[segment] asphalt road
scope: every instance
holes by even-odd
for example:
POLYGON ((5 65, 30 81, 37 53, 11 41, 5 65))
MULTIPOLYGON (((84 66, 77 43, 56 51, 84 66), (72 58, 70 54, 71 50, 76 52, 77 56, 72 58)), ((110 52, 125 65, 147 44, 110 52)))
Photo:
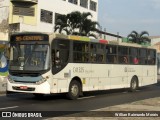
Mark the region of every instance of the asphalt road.
MULTIPOLYGON (((57 95, 45 96, 44 98, 40 99, 36 99, 33 95, 29 94, 16 94, 10 95, 7 97, 4 95, 0 95, 0 112, 9 111, 15 111, 19 112, 32 111, 30 112, 37 111, 49 111, 52 115, 56 116, 60 116, 69 114, 82 112, 85 111, 89 111, 107 107, 115 105, 118 105, 132 102, 151 98, 160 97, 160 83, 158 83, 158 84, 145 87, 144 87, 137 91, 133 93, 127 91, 126 89, 112 90, 97 92, 91 92, 87 93, 82 97, 77 100, 70 100, 66 99, 65 95, 57 95)), ((52 116, 47 116, 50 117, 52 116)))

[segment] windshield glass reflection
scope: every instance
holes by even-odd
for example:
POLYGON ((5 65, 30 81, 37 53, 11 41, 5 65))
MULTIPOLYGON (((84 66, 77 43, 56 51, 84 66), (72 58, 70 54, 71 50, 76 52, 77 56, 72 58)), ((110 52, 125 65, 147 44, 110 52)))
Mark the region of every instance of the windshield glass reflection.
POLYGON ((47 45, 33 44, 35 45, 28 44, 30 45, 26 44, 28 45, 20 44, 16 44, 12 46, 11 47, 10 65, 10 68, 8 69, 13 70, 21 70, 32 71, 43 70, 47 70, 49 66, 49 46, 47 45))

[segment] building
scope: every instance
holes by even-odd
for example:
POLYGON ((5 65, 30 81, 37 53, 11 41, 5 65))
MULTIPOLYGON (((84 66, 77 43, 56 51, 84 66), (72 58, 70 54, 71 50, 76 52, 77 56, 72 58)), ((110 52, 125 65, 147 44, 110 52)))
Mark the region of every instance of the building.
POLYGON ((148 37, 151 39, 151 45, 155 47, 156 48, 158 53, 160 53, 160 36, 152 36, 148 37))
MULTIPOLYGON (((86 12, 90 12, 92 15, 92 20, 94 21, 98 21, 98 0, 0 0, 0 5, 3 6, 1 12, 2 13, 4 14, 2 18, 0 15, 0 25, 4 26, 0 26, 0 30, 4 32, 2 36, 1 34, 1 40, 9 40, 8 39, 8 33, 20 32, 25 31, 44 32, 54 32, 54 28, 56 17, 57 15, 62 14, 66 14, 70 13, 74 11, 86 12), (5 20, 5 25, 4 23, 5 20), (3 35, 3 39, 2 38, 3 35)), ((106 39, 110 41, 122 41, 120 36, 105 32, 100 31, 100 36, 102 39, 106 39)))
MULTIPOLYGON (((98 21, 98 0, 0 0, 0 12, 3 14, 0 14, 0 31, 2 31, 0 36, 0 40, 8 40, 8 33, 20 32, 24 31, 45 32, 54 32, 54 28, 56 17, 57 15, 62 14, 67 14, 74 11, 86 12, 90 12, 92 15, 92 20, 94 21, 98 21)), ((110 41, 122 41, 120 36, 105 32, 100 31, 100 36, 102 39, 106 39, 110 41)))
POLYGON ((9 25, 8 27, 9 10, 9 0, 0 0, 0 84, 1 82, 0 87, 0 89, 4 89, 3 88, 2 84, 6 81, 5 79, 8 75, 8 63, 6 58, 6 54, 7 56, 8 54, 4 52, 8 47, 8 29, 9 25))
POLYGON ((56 16, 59 14, 66 14, 75 11, 85 12, 89 12, 93 15, 92 20, 97 21, 98 21, 98 0, 10 0, 10 4, 9 21, 10 30, 11 32, 22 31, 27 31, 46 32, 54 32, 54 28, 56 16))
POLYGON ((7 41, 8 39, 8 31, 9 25, 8 27, 9 13, 9 4, 10 0, 0 0, 0 41, 7 41))
POLYGON ((150 36, 152 47, 153 45, 155 49, 156 47, 157 53, 157 74, 160 75, 160 36, 150 36))

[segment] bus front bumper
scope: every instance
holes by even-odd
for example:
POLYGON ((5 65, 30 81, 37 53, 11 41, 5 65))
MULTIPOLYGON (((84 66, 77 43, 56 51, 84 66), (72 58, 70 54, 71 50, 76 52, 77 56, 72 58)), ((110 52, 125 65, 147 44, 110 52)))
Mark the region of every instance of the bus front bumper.
POLYGON ((50 86, 48 82, 47 81, 41 84, 37 85, 38 84, 34 84, 24 83, 26 84, 20 83, 10 83, 8 80, 7 83, 7 92, 18 92, 31 93, 35 93, 46 94, 50 94, 50 86))

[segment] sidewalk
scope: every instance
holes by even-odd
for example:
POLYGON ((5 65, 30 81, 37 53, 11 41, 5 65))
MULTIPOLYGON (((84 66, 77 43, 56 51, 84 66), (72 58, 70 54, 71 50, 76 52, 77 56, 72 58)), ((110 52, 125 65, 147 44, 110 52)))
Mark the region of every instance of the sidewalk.
MULTIPOLYGON (((94 112, 91 111, 89 112, 78 113, 70 115, 63 116, 59 117, 55 117, 47 119, 44 120, 48 120, 80 120, 160 120, 160 97, 155 97, 157 98, 153 98, 137 101, 125 104, 117 105, 109 107, 101 108, 102 109, 93 110, 94 112), (106 111, 106 114, 108 114, 108 112, 112 113, 112 112, 114 113, 115 111, 121 113, 127 112, 128 113, 132 113, 140 111, 140 113, 143 112, 145 114, 154 112, 158 114, 158 117, 104 117, 107 115, 104 115, 106 111), (102 116, 99 115, 99 113, 104 113, 100 115, 102 116), (98 117, 96 116, 100 116, 101 117, 98 117)), ((160 75, 158 75, 158 83, 156 84, 160 84, 160 75)))
POLYGON ((158 98, 152 98, 139 101, 132 102, 132 103, 117 105, 109 107, 99 109, 89 112, 78 113, 70 115, 68 115, 60 117, 55 117, 47 119, 44 120, 48 120, 81 120, 159 120, 160 118, 160 97, 156 97, 158 98), (146 116, 138 117, 105 117, 105 111, 107 115, 109 111, 111 114, 113 110, 113 114, 115 111, 118 112, 120 114, 125 113, 125 112, 130 114, 131 111, 131 114, 135 112, 136 114, 138 110, 140 112, 139 116, 140 115, 144 114, 146 116), (99 113, 103 113, 101 117, 97 117, 99 113), (146 117, 149 112, 150 114, 150 116, 148 117, 146 117), (153 111, 153 115, 152 113, 153 111), (158 118, 157 116, 158 114, 158 118), (70 117, 71 116, 73 117, 70 117), (93 116, 95 117, 92 117, 93 116), (152 117, 153 116, 155 117, 152 117))
POLYGON ((6 86, 7 86, 6 82, 6 78, 1 76, 0 79, 0 94, 3 93, 7 92, 6 91, 6 86))
MULTIPOLYGON (((117 105, 109 107, 107 107, 91 111, 87 112, 78 113, 70 115, 63 116, 59 117, 55 117, 46 119, 45 120, 78 120, 160 120, 160 97, 155 97, 157 98, 152 98, 139 101, 137 101, 125 104, 117 105), (133 113, 135 110, 135 112, 140 111, 144 113, 149 113, 153 111, 156 113, 158 113, 158 118, 157 116, 155 117, 106 117, 106 115, 104 114, 112 113, 112 111, 115 112, 115 111, 120 113, 131 112, 133 113)), ((0 79, 0 93, 5 93, 6 89, 6 80, 4 79, 0 79)), ((158 85, 160 83, 159 81, 158 85)))

